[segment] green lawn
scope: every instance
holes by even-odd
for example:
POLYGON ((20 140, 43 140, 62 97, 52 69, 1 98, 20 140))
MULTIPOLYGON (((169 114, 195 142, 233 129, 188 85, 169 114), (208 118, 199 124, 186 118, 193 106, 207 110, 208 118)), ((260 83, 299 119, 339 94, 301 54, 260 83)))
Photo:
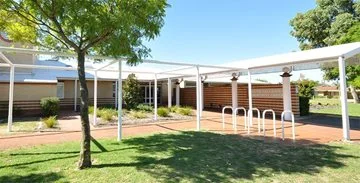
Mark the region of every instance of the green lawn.
MULTIPOLYGON (((336 115, 341 115, 341 107, 339 99, 333 99, 319 98, 315 98, 317 99, 313 99, 310 101, 311 105, 316 105, 320 102, 322 106, 323 104, 323 108, 319 109, 311 109, 311 113, 331 114, 336 115)), ((348 103, 348 111, 350 116, 353 116, 360 117, 360 104, 348 103)))
POLYGON ((0 152, 0 182, 248 182, 252 181, 259 182, 360 182, 360 161, 359 156, 360 144, 333 143, 326 145, 303 146, 283 145, 279 143, 250 139, 234 135, 224 135, 207 132, 180 132, 176 133, 157 134, 149 136, 129 138, 118 144, 114 139, 98 141, 107 149, 101 152, 96 146, 92 146, 93 168, 82 170, 76 170, 76 163, 78 158, 79 142, 34 147, 0 152))

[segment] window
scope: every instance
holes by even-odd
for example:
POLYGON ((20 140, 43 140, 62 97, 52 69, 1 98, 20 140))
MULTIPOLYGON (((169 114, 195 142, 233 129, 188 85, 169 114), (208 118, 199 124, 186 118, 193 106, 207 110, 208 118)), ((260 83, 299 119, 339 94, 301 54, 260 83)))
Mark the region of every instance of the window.
POLYGON ((63 99, 64 97, 64 83, 62 82, 58 82, 57 85, 57 96, 59 99, 63 99))

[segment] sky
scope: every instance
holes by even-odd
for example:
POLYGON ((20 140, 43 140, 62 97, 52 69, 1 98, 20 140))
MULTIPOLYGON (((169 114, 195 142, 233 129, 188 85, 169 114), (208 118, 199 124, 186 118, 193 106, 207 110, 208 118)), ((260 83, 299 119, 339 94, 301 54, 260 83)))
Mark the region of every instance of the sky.
MULTIPOLYGON (((304 12, 315 7, 315 0, 275 0, 271 1, 265 0, 256 1, 244 0, 169 0, 168 3, 172 6, 167 9, 167 14, 165 20, 165 24, 161 31, 160 36, 146 45, 152 50, 151 54, 153 59, 160 60, 174 61, 203 64, 218 64, 245 59, 282 53, 299 50, 297 40, 290 35, 291 27, 288 22, 299 12, 304 12)), ((311 77, 317 80, 322 79, 318 74, 314 75, 314 71, 307 74, 305 70, 305 77, 311 77), (310 74, 315 76, 308 76, 310 74)))

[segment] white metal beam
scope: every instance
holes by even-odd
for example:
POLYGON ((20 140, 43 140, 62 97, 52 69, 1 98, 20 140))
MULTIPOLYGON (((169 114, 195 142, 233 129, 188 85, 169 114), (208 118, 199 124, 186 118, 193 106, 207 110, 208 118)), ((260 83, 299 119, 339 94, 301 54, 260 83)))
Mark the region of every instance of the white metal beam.
POLYGON ((121 141, 122 139, 122 112, 123 114, 122 107, 122 62, 118 62, 118 141, 121 141))
POLYGON ((200 79, 199 68, 197 65, 196 70, 196 115, 197 123, 196 127, 197 131, 200 131, 200 121, 201 119, 200 114, 201 116, 200 112, 201 108, 200 110, 200 84, 201 80, 200 79))
POLYGON ((172 105, 172 85, 171 80, 172 79, 168 78, 168 107, 169 109, 172 105))
POLYGON ((8 113, 8 132, 11 132, 12 130, 13 114, 13 102, 14 94, 13 96, 14 90, 14 81, 15 67, 12 65, 10 68, 10 74, 9 91, 9 96, 8 113))
POLYGON ((10 65, 14 65, 13 64, 1 51, 0 53, 0 58, 10 65))
POLYGON ((157 118, 157 104, 158 106, 157 97, 157 74, 154 74, 154 119, 156 122, 157 118))
POLYGON ((343 136, 343 139, 346 140, 350 140, 350 129, 349 118, 347 100, 347 93, 346 74, 346 68, 345 70, 346 65, 345 60, 343 57, 339 57, 338 60, 339 68, 340 86, 340 97, 341 101, 342 117, 343 136))
POLYGON ((249 121, 248 126, 248 128, 252 127, 253 122, 252 124, 253 113, 252 96, 252 85, 251 72, 252 71, 248 70, 248 96, 249 106, 248 110, 251 111, 248 116, 249 121))
POLYGON ((76 113, 77 109, 77 84, 78 82, 76 78, 74 81, 74 110, 76 113))
POLYGON ((95 71, 94 76, 94 102, 93 100, 94 104, 93 103, 94 107, 94 109, 93 113, 94 111, 93 118, 93 125, 95 126, 97 123, 97 71, 95 71))

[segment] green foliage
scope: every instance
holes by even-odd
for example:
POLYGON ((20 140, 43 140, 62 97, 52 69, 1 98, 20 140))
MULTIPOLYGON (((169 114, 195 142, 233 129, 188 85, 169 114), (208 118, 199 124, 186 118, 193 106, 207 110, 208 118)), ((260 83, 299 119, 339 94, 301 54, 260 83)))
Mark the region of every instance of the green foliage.
POLYGON ((158 107, 157 114, 161 117, 169 117, 170 115, 170 110, 169 109, 164 107, 160 107, 159 109, 158 107))
POLYGON ((153 111, 153 107, 149 105, 141 104, 137 106, 136 109, 140 111, 147 112, 152 112, 153 111))
MULTIPOLYGON (((360 65, 350 65, 346 67, 346 76, 348 84, 353 86, 357 88, 360 88, 360 65)), ((338 67, 333 67, 335 68, 322 68, 322 70, 324 73, 323 77, 324 77, 325 80, 338 80, 339 78, 339 71, 338 67)))
POLYGON ((176 111, 180 108, 177 106, 171 106, 169 109, 170 112, 175 113, 176 113, 176 111))
POLYGON ((178 114, 187 116, 191 116, 192 114, 192 108, 190 107, 181 107, 177 109, 176 112, 178 114))
POLYGON ((143 111, 136 111, 132 110, 131 112, 130 110, 130 116, 133 118, 138 119, 142 119, 147 118, 147 114, 143 111))
POLYGON ((300 114, 301 116, 308 115, 309 115, 310 111, 310 99, 309 97, 299 96, 299 102, 300 110, 300 114))
POLYGON ((290 25, 291 25, 293 29, 290 34, 295 37, 299 42, 302 50, 327 46, 337 44, 338 40, 347 33, 350 28, 359 21, 360 1, 338 0, 318 0, 315 8, 308 11, 304 13, 299 13, 290 21, 290 25))
POLYGON ((43 120, 42 121, 45 125, 47 128, 54 128, 56 126, 57 122, 57 116, 50 116, 46 118, 41 119, 43 120))
POLYGON ((160 30, 164 23, 165 9, 168 5, 165 0, 147 1, 139 0, 135 0, 107 1, 98 1, 84 0, 80 1, 66 0, 55 0, 51 1, 41 0, 36 1, 28 0, 0 0, 0 31, 6 32, 13 41, 30 43, 51 50, 63 50, 68 51, 69 48, 78 53, 80 52, 97 53, 104 55, 110 55, 115 57, 124 56, 129 58, 128 63, 134 65, 141 61, 140 59, 148 56, 150 50, 141 42, 147 40, 153 39, 160 34, 160 30))
POLYGON ((58 115, 59 110, 60 106, 60 100, 56 97, 45 97, 47 98, 42 98, 40 102, 40 106, 42 111, 43 116, 47 117, 51 116, 55 116, 58 115))
POLYGON ((100 116, 100 117, 103 121, 107 121, 108 122, 112 120, 115 115, 116 117, 116 111, 115 111, 112 109, 101 109, 98 111, 101 111, 100 116))
POLYGON ((130 74, 126 80, 125 81, 123 87, 123 99, 125 104, 128 109, 135 109, 143 100, 141 93, 140 83, 139 82, 136 78, 135 74, 130 74))
POLYGON ((314 87, 318 85, 319 84, 315 81, 307 79, 302 79, 304 80, 297 81, 298 90, 298 94, 301 98, 302 97, 310 98, 314 96, 314 87))

